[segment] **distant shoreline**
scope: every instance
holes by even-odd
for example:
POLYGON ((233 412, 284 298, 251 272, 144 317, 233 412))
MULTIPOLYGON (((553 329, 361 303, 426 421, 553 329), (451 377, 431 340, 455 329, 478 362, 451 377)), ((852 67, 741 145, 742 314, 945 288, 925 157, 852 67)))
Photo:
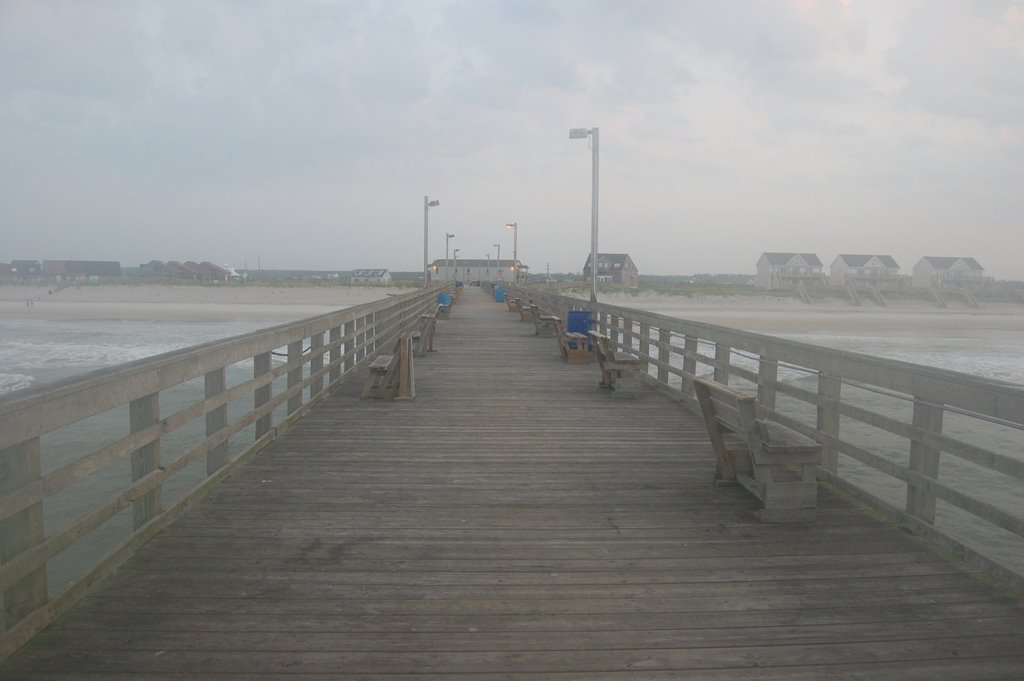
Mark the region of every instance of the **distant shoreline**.
POLYGON ((225 321, 265 321, 269 324, 298 320, 373 301, 409 290, 391 287, 327 286, 210 286, 141 284, 137 285, 102 285, 69 287, 53 292, 45 286, 0 286, 0 320, 25 319, 56 321, 99 320, 128 320, 194 322, 225 321))
MULTIPOLYGON (((353 286, 240 285, 214 286, 154 284, 125 285, 108 284, 73 286, 51 293, 52 287, 8 285, 0 286, 0 320, 28 319, 57 321, 90 320, 144 320, 185 322, 236 321, 265 321, 268 325, 301 319, 411 291, 401 287, 353 286)), ((1024 331, 1024 304, 1004 303, 985 303, 977 309, 954 303, 944 310, 919 300, 893 300, 885 308, 869 302, 857 308, 835 298, 806 304, 795 299, 761 295, 675 295, 642 292, 636 295, 613 293, 601 296, 601 302, 640 309, 669 316, 762 333, 787 333, 900 331, 941 332, 968 328, 973 330, 1024 331)))

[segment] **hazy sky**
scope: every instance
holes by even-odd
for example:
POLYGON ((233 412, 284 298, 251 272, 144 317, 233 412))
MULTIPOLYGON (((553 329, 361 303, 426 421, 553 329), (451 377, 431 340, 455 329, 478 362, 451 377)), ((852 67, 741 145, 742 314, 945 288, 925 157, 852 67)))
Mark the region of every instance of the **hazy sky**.
POLYGON ((762 251, 816 252, 827 267, 839 253, 893 254, 906 274, 922 255, 975 257, 994 277, 1024 279, 1024 1, 881 0, 677 1, 496 0, 340 2, 3 0, 0 4, 0 259, 100 259, 134 265, 151 260, 202 260, 270 268, 422 268, 423 195, 442 201, 431 213, 430 259, 443 258, 445 230, 464 258, 512 254, 512 236, 503 223, 519 221, 519 257, 535 271, 580 271, 589 252, 591 154, 587 140, 569 140, 569 127, 600 127, 600 243, 602 252, 629 252, 643 273, 752 272, 762 251))

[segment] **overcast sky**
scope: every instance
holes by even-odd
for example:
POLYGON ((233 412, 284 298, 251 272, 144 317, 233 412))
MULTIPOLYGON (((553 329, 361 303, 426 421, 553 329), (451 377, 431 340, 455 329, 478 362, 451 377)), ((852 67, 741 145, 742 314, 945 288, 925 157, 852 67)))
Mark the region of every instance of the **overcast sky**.
POLYGON ((569 140, 569 127, 600 127, 600 250, 630 253, 642 273, 749 272, 763 251, 814 252, 828 267, 839 253, 892 254, 907 274, 921 256, 972 256, 996 278, 1024 279, 1024 1, 881 0, 671 1, 498 0, 341 2, 115 1, 62 2, 2 0, 0 9, 0 260, 77 258, 137 264, 151 260, 199 260, 271 268, 420 270, 423 256, 423 195, 441 200, 430 213, 430 260, 444 257, 446 230, 463 257, 511 256, 513 236, 504 223, 519 222, 519 258, 534 271, 581 271, 590 243, 591 152, 588 140, 569 140))

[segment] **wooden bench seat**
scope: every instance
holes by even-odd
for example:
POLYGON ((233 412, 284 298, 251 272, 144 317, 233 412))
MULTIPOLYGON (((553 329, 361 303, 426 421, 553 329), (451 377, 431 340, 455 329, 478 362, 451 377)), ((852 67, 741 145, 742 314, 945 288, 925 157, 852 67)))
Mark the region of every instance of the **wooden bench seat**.
POLYGON ((413 364, 413 340, 411 335, 399 338, 392 353, 379 355, 370 363, 368 380, 362 393, 362 399, 415 399, 415 388, 413 364))
POLYGON ((433 342, 436 327, 437 311, 424 314, 420 316, 420 328, 412 332, 412 336, 415 356, 420 357, 426 356, 427 352, 434 352, 433 342))
POLYGON ((543 315, 537 305, 531 303, 530 307, 535 327, 535 335, 539 336, 550 337, 555 335, 555 327, 554 322, 558 317, 551 315, 543 315))
POLYGON ((518 301, 518 309, 521 321, 533 321, 533 312, 530 302, 525 302, 520 299, 518 301))
POLYGON ((764 522, 797 522, 814 520, 816 516, 816 471, 821 460, 822 444, 783 425, 758 417, 756 398, 711 380, 695 377, 693 384, 716 456, 716 479, 721 483, 740 483, 763 503, 757 517, 764 522))
POLYGON ((519 313, 519 299, 506 296, 506 300, 505 301, 509 312, 519 313))
POLYGON ((611 389, 613 395, 623 397, 631 397, 638 392, 640 385, 640 371, 645 363, 641 358, 631 353, 614 350, 608 337, 596 331, 590 331, 589 335, 593 342, 601 373, 600 386, 611 389))
POLYGON ((590 358, 588 336, 582 333, 574 332, 567 332, 564 321, 558 317, 553 317, 554 335, 558 342, 561 353, 567 363, 589 363, 590 358))

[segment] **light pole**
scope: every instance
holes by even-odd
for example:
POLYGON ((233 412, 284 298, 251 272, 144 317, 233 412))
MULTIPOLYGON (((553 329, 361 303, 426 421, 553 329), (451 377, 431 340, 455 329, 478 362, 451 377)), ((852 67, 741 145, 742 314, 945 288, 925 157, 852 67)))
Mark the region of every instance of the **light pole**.
POLYGON ((500 245, 501 244, 497 243, 492 245, 497 248, 497 264, 496 268, 497 274, 497 278, 499 282, 503 282, 503 273, 500 256, 500 245))
POLYGON ((517 287, 519 283, 519 270, 517 252, 517 238, 518 222, 506 223, 504 228, 510 228, 513 230, 514 240, 513 262, 514 282, 517 287))
POLYGON ((589 135, 592 140, 592 205, 591 248, 591 302, 596 303, 597 299, 598 240, 598 205, 599 151, 599 128, 595 127, 590 129, 580 128, 569 129, 569 139, 578 139, 585 138, 589 135))
POLYGON ((445 260, 446 274, 446 280, 450 280, 451 272, 450 268, 449 251, 449 240, 455 237, 455 234, 446 232, 446 256, 445 260))
POLYGON ((439 206, 439 200, 430 201, 426 195, 424 197, 424 251, 423 255, 424 275, 424 288, 428 287, 428 214, 429 208, 439 206))
POLYGON ((454 280, 458 281, 458 268, 457 255, 460 249, 456 248, 457 249, 453 249, 454 267, 454 280))

